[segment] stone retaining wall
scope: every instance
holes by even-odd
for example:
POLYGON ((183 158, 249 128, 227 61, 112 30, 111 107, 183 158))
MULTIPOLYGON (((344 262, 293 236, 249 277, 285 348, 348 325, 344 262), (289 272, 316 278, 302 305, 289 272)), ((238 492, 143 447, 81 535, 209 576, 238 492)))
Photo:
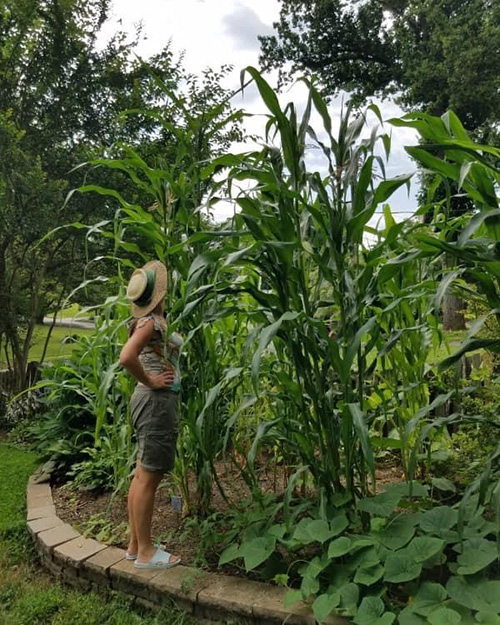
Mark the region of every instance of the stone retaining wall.
MULTIPOLYGON (((30 477, 27 488, 27 525, 42 563, 51 573, 62 581, 85 591, 92 589, 102 592, 110 589, 134 596, 136 602, 154 610, 174 604, 188 613, 203 619, 218 621, 234 618, 244 622, 264 624, 312 625, 316 623, 309 606, 299 601, 287 611, 283 605, 285 589, 259 582, 212 573, 181 565, 171 569, 159 571, 134 569, 132 561, 125 560, 125 551, 84 537, 57 517, 49 483, 38 483, 36 474, 30 477)), ((330 617, 324 622, 333 625, 346 625, 349 621, 340 617, 330 617)))

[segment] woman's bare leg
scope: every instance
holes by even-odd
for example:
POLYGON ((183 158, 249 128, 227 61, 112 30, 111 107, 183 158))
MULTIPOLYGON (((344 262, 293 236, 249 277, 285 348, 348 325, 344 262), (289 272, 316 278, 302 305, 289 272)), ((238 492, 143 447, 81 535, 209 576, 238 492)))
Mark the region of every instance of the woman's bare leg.
MULTIPOLYGON (((148 562, 156 552, 156 547, 152 545, 151 536, 151 524, 156 490, 163 476, 161 472, 153 472, 145 470, 142 465, 135 488, 132 503, 133 514, 135 531, 138 544, 138 561, 143 562, 148 562)), ((178 557, 172 555, 172 562, 178 561, 178 557)))
POLYGON ((128 553, 132 555, 137 553, 138 545, 133 512, 133 502, 138 481, 138 477, 141 470, 140 464, 140 460, 137 460, 134 476, 129 489, 128 498, 128 510, 130 534, 128 549, 128 553))

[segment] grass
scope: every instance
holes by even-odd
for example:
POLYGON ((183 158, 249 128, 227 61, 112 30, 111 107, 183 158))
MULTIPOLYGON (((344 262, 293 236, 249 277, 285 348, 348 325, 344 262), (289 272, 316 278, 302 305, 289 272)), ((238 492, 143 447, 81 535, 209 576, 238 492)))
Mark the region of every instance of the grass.
POLYGON ((465 338, 468 330, 459 330, 457 331, 444 331, 444 339, 441 345, 436 349, 432 349, 429 355, 428 362, 431 364, 436 364, 445 359, 459 349, 465 338))
POLYGON ((24 525, 26 508, 25 503, 26 484, 30 475, 34 472, 37 462, 35 454, 25 452, 14 447, 2 444, 0 449, 0 535, 24 525))
MULTIPOLYGON (((72 353, 74 345, 70 342, 63 341, 70 336, 91 334, 94 330, 81 329, 62 327, 54 327, 51 336, 45 358, 46 361, 69 356, 72 353)), ((39 361, 41 357, 45 340, 50 326, 42 325, 37 325, 34 332, 33 341, 29 354, 29 361, 39 361)), ((0 360, 0 368, 6 368, 7 365, 5 361, 0 360)))
MULTIPOLYGON (((60 320, 70 318, 76 318, 83 321, 89 319, 89 313, 85 314, 80 314, 81 308, 77 302, 71 305, 58 312, 57 317, 60 320)), ((47 316, 53 317, 54 311, 53 311, 47 316)))
POLYGON ((175 609, 165 609, 155 615, 141 607, 134 606, 130 597, 113 592, 106 598, 95 592, 83 594, 56 581, 38 566, 32 540, 27 531, 25 523, 25 496, 27 480, 37 465, 37 456, 33 453, 0 443, 0 625, 158 625, 166 623, 170 625, 193 625, 197 622, 191 617, 175 609))

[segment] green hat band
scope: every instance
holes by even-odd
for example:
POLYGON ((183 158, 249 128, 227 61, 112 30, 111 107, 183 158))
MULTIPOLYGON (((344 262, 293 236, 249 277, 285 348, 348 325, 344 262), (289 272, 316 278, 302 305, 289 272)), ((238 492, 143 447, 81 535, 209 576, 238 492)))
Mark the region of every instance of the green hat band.
POLYGON ((152 295, 154 291, 156 280, 156 272, 147 270, 146 272, 147 280, 147 284, 145 289, 141 296, 137 299, 133 303, 139 306, 144 306, 148 304, 151 299, 152 295))

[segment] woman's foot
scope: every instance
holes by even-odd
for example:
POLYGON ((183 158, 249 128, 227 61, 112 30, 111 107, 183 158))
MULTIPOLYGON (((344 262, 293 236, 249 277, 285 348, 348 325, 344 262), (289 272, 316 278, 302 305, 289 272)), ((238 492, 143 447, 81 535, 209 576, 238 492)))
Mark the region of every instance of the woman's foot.
POLYGON ((137 568, 150 568, 154 569, 161 568, 171 568, 179 564, 181 560, 180 557, 173 555, 159 547, 152 546, 142 554, 135 560, 134 566, 137 568))
POLYGON ((138 550, 138 545, 137 541, 133 541, 131 540, 128 545, 127 551, 126 554, 126 559, 135 559, 137 558, 138 550))
POLYGON ((145 550, 137 553, 137 557, 138 561, 145 563, 149 561, 153 557, 157 550, 157 546, 153 545, 151 545, 145 550))

